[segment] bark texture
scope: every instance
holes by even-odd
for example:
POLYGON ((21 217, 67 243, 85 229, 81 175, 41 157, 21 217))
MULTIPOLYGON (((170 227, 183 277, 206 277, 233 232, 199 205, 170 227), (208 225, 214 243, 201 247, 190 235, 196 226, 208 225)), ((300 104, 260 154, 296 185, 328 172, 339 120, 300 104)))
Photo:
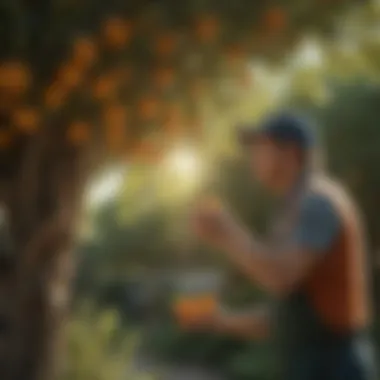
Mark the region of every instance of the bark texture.
POLYGON ((45 133, 27 141, 17 150, 12 151, 1 169, 1 208, 2 212, 0 270, 0 376, 2 380, 52 380, 56 378, 62 357, 63 339, 62 333, 70 298, 70 281, 73 274, 73 257, 71 250, 82 191, 89 168, 88 154, 85 149, 65 146, 55 137, 45 133))

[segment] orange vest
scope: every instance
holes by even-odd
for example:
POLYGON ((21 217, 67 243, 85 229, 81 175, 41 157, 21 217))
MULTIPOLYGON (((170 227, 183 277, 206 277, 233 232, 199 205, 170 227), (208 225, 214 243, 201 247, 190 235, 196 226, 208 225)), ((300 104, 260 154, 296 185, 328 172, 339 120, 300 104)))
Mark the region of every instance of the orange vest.
POLYGON ((345 192, 335 184, 326 180, 317 180, 312 185, 312 190, 327 195, 332 202, 341 219, 341 229, 338 237, 329 251, 325 253, 306 280, 305 289, 314 308, 323 322, 335 331, 342 333, 363 329, 368 326, 371 318, 368 288, 368 275, 366 261, 366 249, 364 235, 360 216, 357 210, 345 192))

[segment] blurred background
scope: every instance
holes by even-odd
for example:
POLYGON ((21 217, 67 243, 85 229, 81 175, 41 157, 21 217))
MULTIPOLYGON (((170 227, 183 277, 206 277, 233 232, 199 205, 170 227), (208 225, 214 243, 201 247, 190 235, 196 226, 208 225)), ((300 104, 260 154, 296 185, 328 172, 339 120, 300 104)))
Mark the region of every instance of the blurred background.
MULTIPOLYGON (((199 192, 209 191, 225 199, 247 224, 264 234, 272 205, 271 199, 251 180, 235 143, 236 124, 257 120, 278 107, 293 107, 317 120, 330 171, 347 185, 361 205, 367 223, 374 294, 380 295, 380 242, 380 0, 318 0, 259 1, 247 0, 107 0, 0 0, 0 226, 0 365, 2 379, 51 379, 54 372, 60 380, 187 380, 221 380, 270 379, 274 369, 271 346, 213 335, 185 333, 179 321, 194 312, 221 304, 230 307, 243 307, 269 298, 226 264, 222 257, 196 241, 187 228, 189 206, 199 192), (194 293, 202 294, 196 303, 182 303, 194 293)), ((380 339, 380 319, 374 333, 380 339)))

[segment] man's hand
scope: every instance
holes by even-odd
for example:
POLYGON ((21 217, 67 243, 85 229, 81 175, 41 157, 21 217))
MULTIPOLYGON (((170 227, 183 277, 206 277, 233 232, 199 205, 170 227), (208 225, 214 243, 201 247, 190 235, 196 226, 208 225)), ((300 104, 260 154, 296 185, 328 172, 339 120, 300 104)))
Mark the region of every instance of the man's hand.
POLYGON ((224 248, 231 243, 237 223, 232 215, 218 199, 212 198, 210 198, 203 200, 196 205, 193 216, 193 227, 196 234, 204 241, 216 247, 224 248))

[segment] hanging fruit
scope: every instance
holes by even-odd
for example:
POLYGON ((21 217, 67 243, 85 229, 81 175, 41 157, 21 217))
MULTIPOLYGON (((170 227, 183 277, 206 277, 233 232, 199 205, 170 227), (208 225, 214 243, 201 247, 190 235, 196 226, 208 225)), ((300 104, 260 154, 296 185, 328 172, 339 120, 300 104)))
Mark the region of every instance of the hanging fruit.
POLYGON ((20 96, 24 94, 29 88, 32 80, 32 76, 28 66, 25 63, 17 61, 8 61, 0 64, 0 87, 7 93, 13 96, 20 96))
POLYGON ((151 121, 158 117, 158 110, 159 112, 158 101, 152 96, 148 95, 141 98, 138 103, 138 113, 140 120, 145 121, 151 121))
POLYGON ((174 69, 171 67, 161 67, 156 70, 154 77, 154 81, 158 88, 163 90, 169 88, 173 86, 175 82, 175 76, 174 69))
POLYGON ((216 41, 219 36, 220 30, 220 23, 216 15, 210 14, 208 15, 204 15, 200 16, 196 22, 196 35, 198 40, 203 43, 212 43, 216 41))
POLYGON ((178 43, 178 37, 172 32, 167 32, 162 35, 158 36, 155 41, 154 51, 156 56, 158 57, 165 58, 171 56, 175 51, 177 47, 178 43))
POLYGON ((120 17, 115 17, 110 18, 105 21, 102 27, 102 33, 104 42, 107 47, 114 49, 121 49, 126 47, 129 43, 131 39, 132 35, 132 24, 131 22, 120 17))
POLYGON ((103 112, 103 116, 104 122, 106 126, 113 125, 126 125, 127 121, 127 112, 126 107, 119 104, 111 104, 106 106, 103 112))
POLYGON ((72 64, 66 63, 68 64, 63 64, 59 70, 57 78, 58 83, 69 90, 76 88, 82 83, 83 79, 83 72, 77 67, 72 64))
POLYGON ((96 100, 100 101, 104 101, 108 99, 112 99, 116 94, 118 86, 118 83, 113 76, 114 75, 107 74, 109 75, 103 75, 95 79, 95 80, 93 84, 93 95, 96 100))
POLYGON ((265 12, 262 20, 265 30, 270 33, 278 33, 282 32, 287 28, 288 24, 288 16, 285 10, 281 7, 276 6, 269 9, 265 12))
POLYGON ((41 116, 38 111, 34 107, 26 106, 16 110, 13 116, 13 122, 16 128, 20 131, 26 134, 31 134, 35 133, 39 129, 41 116))
POLYGON ((44 99, 46 108, 52 111, 61 108, 64 104, 67 98, 68 94, 68 90, 57 83, 53 83, 53 84, 49 86, 45 93, 44 99))
POLYGON ((94 64, 97 58, 98 54, 98 47, 93 39, 89 37, 78 37, 74 42, 72 48, 72 59, 75 66, 82 68, 86 68, 94 64))
POLYGON ((81 146, 87 143, 89 140, 91 136, 90 126, 85 122, 83 121, 74 121, 68 126, 67 131, 66 137, 69 142, 70 143, 75 146, 81 146))

